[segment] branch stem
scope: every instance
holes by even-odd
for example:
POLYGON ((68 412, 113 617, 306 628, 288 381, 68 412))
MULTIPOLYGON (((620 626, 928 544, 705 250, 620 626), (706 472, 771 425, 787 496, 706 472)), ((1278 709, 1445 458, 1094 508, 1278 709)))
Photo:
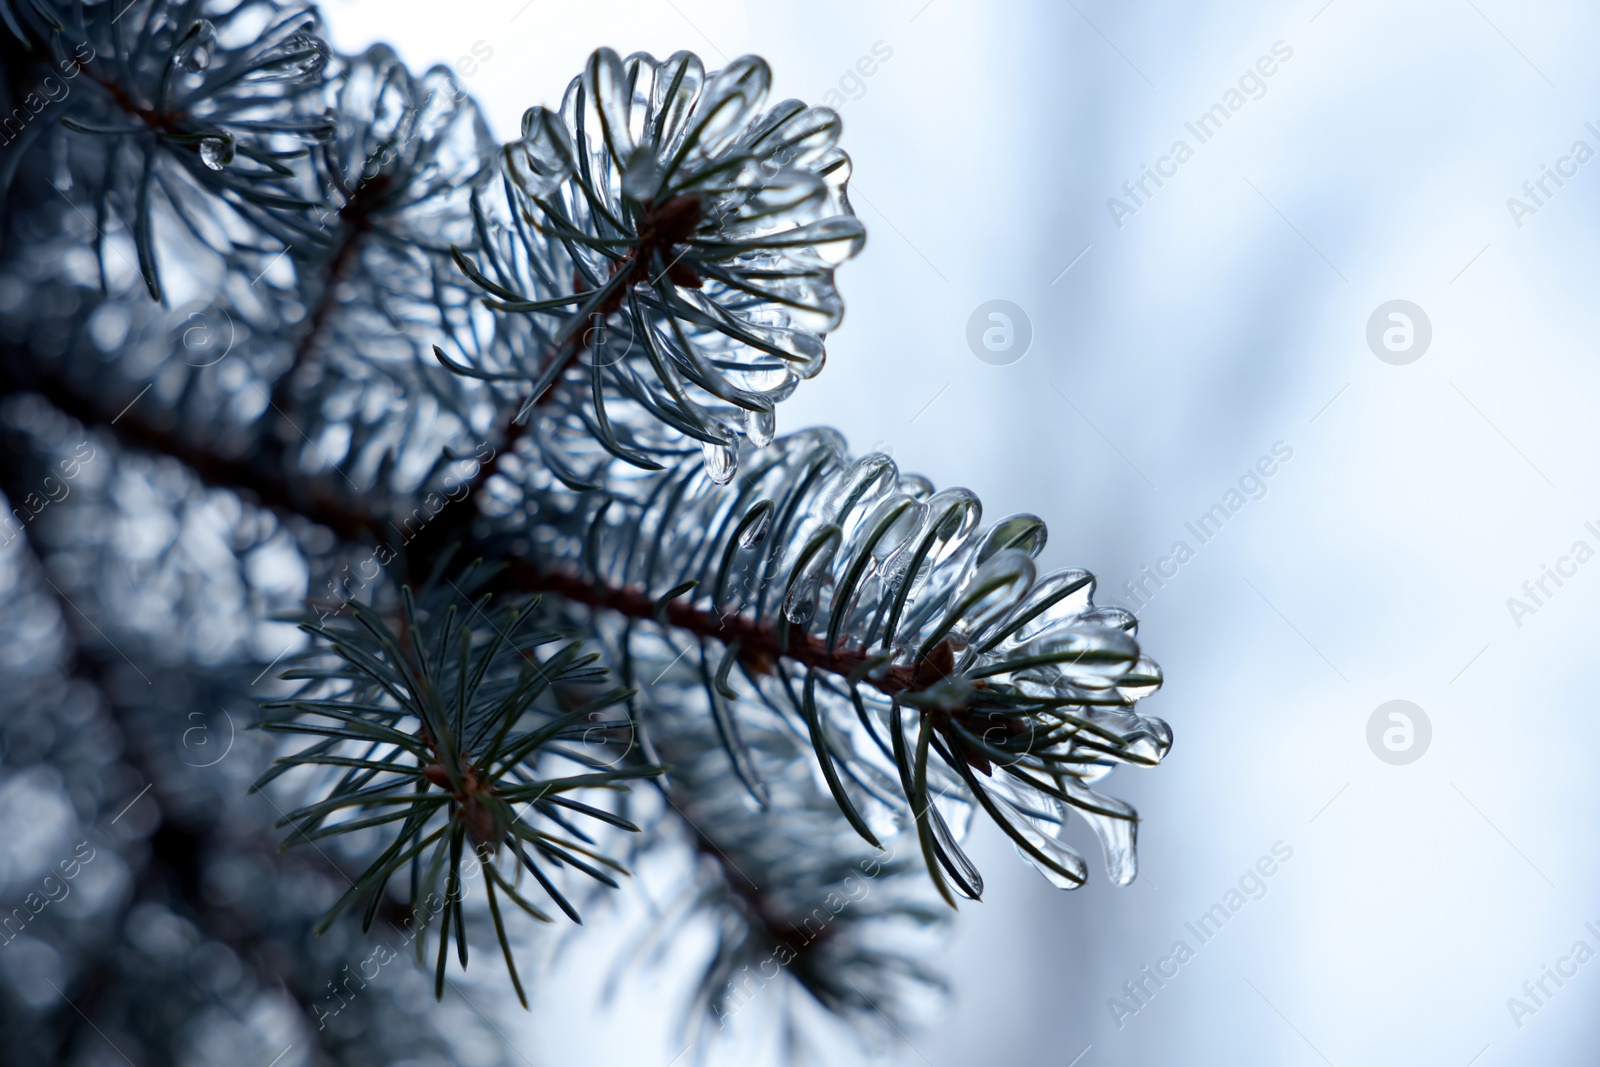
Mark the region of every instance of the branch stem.
MULTIPOLYGON (((599 585, 573 575, 540 568, 524 560, 512 560, 507 570, 511 585, 521 591, 553 594, 567 601, 613 612, 638 620, 657 621, 701 639, 712 639, 729 646, 736 642, 740 645, 740 660, 754 673, 768 673, 780 657, 845 678, 875 657, 864 649, 830 648, 825 639, 790 627, 786 644, 780 641, 773 627, 738 612, 719 614, 676 599, 659 608, 656 599, 640 590, 599 585)), ((914 666, 896 664, 877 676, 870 674, 863 681, 889 696, 924 688, 914 666)))

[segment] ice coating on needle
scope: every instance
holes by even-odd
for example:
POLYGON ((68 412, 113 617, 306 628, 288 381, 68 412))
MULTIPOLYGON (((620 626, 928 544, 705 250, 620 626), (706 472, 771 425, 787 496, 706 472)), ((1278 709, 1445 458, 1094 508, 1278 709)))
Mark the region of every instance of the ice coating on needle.
POLYGON ((487 243, 462 266, 485 291, 489 308, 532 320, 509 365, 478 369, 527 377, 538 392, 551 382, 570 381, 540 412, 546 422, 569 423, 597 436, 612 456, 649 470, 662 452, 681 452, 686 438, 702 447, 705 465, 723 483, 735 476, 741 438, 762 447, 776 436, 775 407, 824 366, 826 336, 844 314, 833 269, 862 248, 865 232, 845 197, 851 162, 837 144, 842 125, 834 112, 793 100, 769 103, 771 73, 764 60, 748 55, 708 73, 699 57, 683 51, 664 59, 599 49, 569 86, 559 108, 533 107, 524 114, 521 137, 503 149, 503 181, 480 204, 487 243))
POLYGON ((645 607, 670 589, 691 588, 674 600, 676 628, 699 629, 720 651, 687 655, 682 633, 644 623, 615 633, 659 706, 696 706, 720 723, 733 765, 750 770, 761 761, 742 749, 743 724, 786 729, 815 751, 815 779, 868 841, 914 830, 931 869, 950 895, 978 897, 984 883, 960 843, 980 809, 1052 884, 1068 889, 1084 883, 1088 867, 1069 840, 1069 822, 1080 819, 1098 841, 1109 879, 1123 885, 1135 878, 1137 814, 1098 786, 1117 765, 1154 766, 1172 747, 1170 727, 1136 707, 1162 683, 1160 669, 1139 647, 1136 618, 1121 608, 1096 606, 1094 577, 1080 568, 1039 573, 1048 530, 1038 517, 1019 513, 985 526, 977 497, 961 487, 936 491, 880 453, 851 458, 838 434, 820 429, 742 448, 743 475, 730 484, 692 455, 654 474, 614 467, 599 496, 573 493, 564 512, 543 495, 550 544, 572 544, 574 572, 645 607))

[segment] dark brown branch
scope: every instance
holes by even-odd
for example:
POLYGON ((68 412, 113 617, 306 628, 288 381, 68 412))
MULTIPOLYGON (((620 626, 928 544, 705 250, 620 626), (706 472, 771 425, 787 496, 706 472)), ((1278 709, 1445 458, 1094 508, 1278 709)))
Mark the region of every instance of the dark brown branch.
POLYGON ((307 317, 304 329, 295 347, 290 366, 274 388, 272 399, 275 406, 286 413, 291 411, 293 383, 317 346, 328 317, 338 304, 337 291, 357 254, 361 238, 373 229, 372 213, 392 186, 392 177, 381 172, 369 180, 362 180, 337 214, 341 227, 337 242, 328 258, 322 288, 316 303, 307 317))
POLYGON ((200 446, 138 414, 136 396, 122 412, 112 412, 88 390, 78 388, 64 375, 48 371, 27 375, 22 381, 3 381, 3 393, 34 391, 63 413, 89 428, 101 428, 116 437, 121 444, 134 450, 170 457, 190 468, 206 486, 234 491, 284 516, 301 518, 325 527, 345 540, 360 541, 377 528, 372 518, 349 507, 345 501, 311 483, 306 487, 291 487, 280 470, 274 470, 254 457, 228 456, 200 446))
MULTIPOLYGON (((286 517, 296 517, 324 526, 346 541, 363 544, 387 539, 386 518, 329 492, 290 486, 282 468, 247 459, 218 456, 125 411, 119 418, 61 377, 44 375, 26 383, 66 414, 87 425, 111 430, 125 446, 170 456, 191 467, 204 484, 241 493, 286 517)), ((775 627, 739 613, 721 614, 675 599, 660 609, 659 621, 695 636, 740 646, 740 661, 753 673, 770 673, 781 658, 845 678, 874 658, 868 649, 830 648, 825 639, 791 628, 782 642, 775 627)), ((506 573, 509 590, 551 594, 572 602, 642 620, 657 620, 657 600, 644 590, 600 586, 572 574, 544 569, 526 560, 512 560, 506 573)), ((479 555, 471 527, 478 515, 476 498, 509 445, 504 446, 483 464, 468 493, 446 505, 407 547, 410 580, 426 578, 443 549, 461 543, 458 559, 469 560, 479 555)), ((943 645, 919 665, 896 665, 867 676, 864 681, 889 696, 927 688, 949 673, 950 650, 943 645)), ((513 424, 505 433, 512 445, 520 436, 521 424, 513 424)))
MULTIPOLYGON (((779 659, 788 659, 838 676, 849 676, 875 658, 873 653, 865 649, 830 648, 824 639, 803 631, 790 629, 784 644, 773 627, 739 613, 719 614, 676 599, 658 608, 658 601, 643 591, 602 586, 569 574, 542 569, 525 560, 511 560, 507 572, 512 587, 520 591, 550 593, 568 601, 619 613, 633 619, 658 621, 702 639, 712 639, 729 646, 738 642, 740 661, 753 673, 770 673, 779 659)), ((865 682, 889 696, 925 688, 948 672, 929 671, 925 666, 899 665, 866 676, 865 682)), ((937 650, 929 662, 941 658, 937 650)))

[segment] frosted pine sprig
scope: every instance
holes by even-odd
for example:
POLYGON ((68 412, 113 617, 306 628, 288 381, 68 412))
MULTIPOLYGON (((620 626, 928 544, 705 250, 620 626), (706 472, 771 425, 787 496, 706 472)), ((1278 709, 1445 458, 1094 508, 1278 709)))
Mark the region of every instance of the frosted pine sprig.
POLYGON ((824 365, 824 335, 838 325, 844 309, 833 282, 834 266, 860 249, 865 235, 845 196, 850 160, 836 145, 841 125, 833 111, 789 100, 767 107, 771 73, 763 60, 748 55, 709 75, 696 55, 680 51, 664 61, 599 49, 569 87, 559 112, 535 106, 524 115, 522 138, 505 146, 500 202, 479 207, 481 254, 458 257, 496 312, 536 318, 511 366, 457 368, 503 380, 521 376, 533 401, 563 378, 589 403, 585 422, 611 453, 644 468, 659 467, 643 423, 657 421, 704 447, 707 467, 719 483, 732 479, 740 434, 761 445, 775 434, 774 407, 824 365), (617 415, 616 406, 643 419, 617 415))
POLYGON ((864 839, 875 844, 906 822, 912 823, 940 890, 977 898, 983 881, 958 844, 974 808, 982 808, 1051 882, 1070 889, 1087 879, 1086 865, 1062 834, 1073 811, 1100 837, 1111 879, 1124 884, 1136 875, 1134 810, 1093 788, 1116 764, 1155 765, 1169 750, 1172 733, 1163 721, 1138 714, 1134 704, 1160 686, 1160 669, 1139 650, 1131 613, 1093 604, 1094 579, 1081 569, 1039 574, 1034 558, 1045 545, 1044 522, 1022 514, 983 527, 979 500, 963 488, 935 492, 925 479, 904 475, 881 453, 850 459, 837 433, 806 430, 758 451, 746 445, 746 471, 732 486, 720 486, 691 458, 653 475, 617 470, 602 492, 567 494, 547 477, 533 475, 520 500, 500 488, 506 523, 548 550, 511 566, 516 581, 589 605, 638 678, 653 678, 643 719, 648 732, 651 705, 692 705, 710 718, 748 791, 765 801, 763 779, 741 736, 741 709, 753 703, 776 709, 813 750, 819 778, 864 839))
POLYGON ((56 121, 37 121, 27 128, 12 151, 20 156, 45 139, 57 140, 76 179, 64 194, 96 220, 102 234, 95 246, 102 274, 119 273, 123 263, 107 245, 127 246, 152 299, 162 299, 162 250, 177 257, 172 243, 195 241, 223 257, 277 250, 293 242, 295 217, 305 217, 315 206, 298 183, 305 177, 312 146, 330 136, 332 123, 316 104, 331 52, 318 32, 316 9, 303 4, 256 0, 185 3, 172 0, 135 0, 126 4, 77 5, 48 19, 43 4, 15 5, 78 88, 63 100, 67 111, 56 121))
MULTIPOLYGON (((298 771, 309 800, 279 820, 291 830, 285 848, 376 829, 385 844, 318 924, 319 934, 346 911, 362 903, 362 930, 370 929, 393 883, 406 883, 407 912, 426 925, 438 918, 435 995, 442 996, 452 933, 459 965, 468 964, 466 889, 479 875, 493 929, 518 997, 527 1006, 498 897, 543 923, 553 921, 546 907, 578 921, 578 913, 558 885, 559 871, 567 867, 613 887, 624 868, 600 852, 583 826, 608 825, 637 832, 633 822, 581 798, 660 771, 657 767, 605 757, 615 729, 626 735, 629 721, 614 712, 628 693, 604 686, 605 672, 581 646, 548 625, 551 617, 534 603, 493 606, 487 596, 470 602, 451 585, 418 602, 404 589, 393 620, 355 601, 347 613, 302 627, 315 639, 299 665, 282 676, 303 682, 295 696, 263 705, 273 715, 262 727, 308 742, 278 758, 254 789, 298 771)), ((427 937, 416 943, 420 961, 427 937)))
POLYGON ((731 768, 712 723, 694 702, 655 702, 648 687, 650 741, 671 773, 659 781, 663 801, 657 818, 645 824, 648 835, 685 842, 693 871, 661 908, 688 921, 651 921, 622 963, 642 958, 648 945, 689 953, 705 951, 700 977, 688 999, 687 1025, 725 1030, 772 1006, 791 1018, 806 999, 863 1028, 909 1025, 926 993, 946 989, 944 981, 923 959, 925 936, 944 927, 950 913, 933 901, 913 849, 870 848, 842 821, 829 791, 812 769, 809 741, 790 730, 784 717, 765 708, 745 708, 741 736, 759 769, 770 803, 756 808, 739 788, 729 788, 731 768), (709 951, 701 950, 703 923, 714 935, 709 951))

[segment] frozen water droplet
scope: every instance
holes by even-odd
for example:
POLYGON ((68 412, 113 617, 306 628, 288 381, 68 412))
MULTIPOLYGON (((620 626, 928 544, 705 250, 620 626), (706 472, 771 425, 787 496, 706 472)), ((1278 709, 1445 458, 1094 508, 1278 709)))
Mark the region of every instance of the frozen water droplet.
POLYGON ((1020 846, 1016 846, 1017 854, 1033 866, 1051 885, 1064 890, 1071 890, 1080 887, 1087 879, 1087 866, 1079 855, 1068 846, 1062 845, 1043 835, 1031 842, 1053 862, 1049 865, 1024 851, 1020 846), (1065 869, 1065 875, 1059 868, 1065 869))
POLYGON ((251 76, 255 81, 309 81, 323 70, 329 58, 326 44, 316 35, 308 33, 297 33, 288 38, 261 58, 260 63, 251 76))
POLYGON ((775 410, 745 410, 744 419, 747 436, 752 443, 758 447, 764 447, 774 439, 776 427, 775 410))
POLYGON ((1016 851, 1026 860, 1051 884, 1059 889, 1070 890, 1080 887, 1088 880, 1088 867, 1083 858, 1072 848, 1022 814, 1023 809, 1013 808, 1017 815, 1011 820, 1047 862, 1043 862, 1039 855, 1031 855, 1018 846, 1016 851))
POLYGON ((867 530, 876 530, 889 514, 898 510, 898 516, 872 547, 873 558, 881 563, 901 548, 923 523, 926 507, 912 500, 907 507, 908 498, 903 495, 897 494, 882 501, 861 528, 867 530))
POLYGON ((1084 612, 1080 617, 1080 621, 1120 629, 1130 634, 1137 634, 1138 620, 1133 614, 1119 607, 1099 607, 1084 612))
POLYGON ((234 159, 234 152, 231 142, 222 138, 208 137, 200 141, 199 152, 203 164, 208 168, 214 171, 220 171, 234 159))
POLYGON ((1137 875, 1137 863, 1135 845, 1135 821, 1123 819, 1099 818, 1090 820, 1102 842, 1108 876, 1116 885, 1129 885, 1137 875))
POLYGON ((843 524, 848 524, 854 514, 865 515, 885 496, 891 491, 898 478, 898 472, 891 458, 882 453, 869 453, 848 465, 834 480, 834 486, 820 504, 820 512, 843 524))
POLYGON ((737 456, 734 450, 728 446, 709 442, 702 442, 702 451, 705 470, 712 481, 720 485, 731 482, 737 470, 737 456))
POLYGON ((952 613, 959 612, 960 626, 972 639, 979 640, 996 624, 1010 614, 1016 603, 1032 585, 1036 572, 1032 559, 1022 552, 1008 548, 993 556, 970 576, 959 593, 951 609, 952 613))
POLYGON ((1072 685, 1096 690, 1109 688, 1130 670, 1139 657, 1138 645, 1131 636, 1120 630, 1089 624, 1074 624, 1028 642, 1014 652, 1018 658, 1043 658, 1047 663, 1041 668, 1044 675, 1055 672, 1072 685))
POLYGON ((784 613, 789 622, 798 625, 805 625, 815 617, 818 604, 818 580, 814 574, 802 578, 794 584, 785 598, 783 606, 784 613))
POLYGON ((1156 691, 1162 683, 1163 677, 1160 667, 1147 656, 1142 656, 1129 671, 1118 680, 1117 688, 1123 697, 1129 700, 1138 700, 1156 691))
POLYGON ((984 536, 976 556, 976 562, 981 564, 998 552, 1009 549, 1021 551, 1032 557, 1037 557, 1047 541, 1047 529, 1043 520, 1031 514, 1017 514, 1001 519, 984 536))
POLYGON ((575 153, 567 130, 558 114, 542 107, 532 107, 524 113, 522 124, 523 138, 505 147, 505 157, 513 179, 522 191, 530 197, 544 197, 550 195, 570 177, 575 168, 575 153))
POLYGON ((173 66, 186 73, 196 73, 206 70, 209 66, 215 51, 216 33, 214 25, 209 19, 199 19, 178 42, 172 57, 173 66))
POLYGON ((984 882, 980 872, 958 843, 965 834, 966 827, 961 828, 961 833, 953 833, 936 802, 928 810, 933 831, 952 867, 952 886, 960 895, 976 900, 981 898, 984 882))
POLYGON ((840 543, 838 527, 830 524, 817 530, 800 557, 804 561, 801 569, 791 577, 788 592, 783 601, 783 613, 792 624, 803 625, 809 623, 817 614, 820 587, 823 577, 828 575, 840 543))
POLYGON ((657 194, 660 178, 660 169, 653 150, 646 146, 641 146, 633 151, 623 171, 621 182, 621 189, 624 195, 635 201, 643 203, 652 199, 657 194))
POLYGON ((765 539, 771 528, 771 507, 764 511, 760 517, 740 534, 738 539, 741 547, 747 549, 759 546, 765 539))
POLYGON ((1170 750, 1173 738, 1170 726, 1163 720, 1152 717, 1137 717, 1138 725, 1135 729, 1125 732, 1122 753, 1125 759, 1152 764, 1160 762, 1170 750))
POLYGON ((1023 620, 1010 639, 1018 643, 1031 640, 1070 623, 1091 607, 1095 586, 1095 577, 1080 568, 1051 573, 1040 579, 1013 616, 1013 620, 1023 620))
POLYGON ((729 377, 743 388, 759 393, 777 402, 787 399, 799 381, 798 376, 781 363, 773 362, 744 367, 729 371, 729 377))
POLYGON ((1055 798, 1041 795, 1004 773, 996 773, 985 785, 997 804, 997 815, 1021 835, 1032 847, 1032 853, 1017 843, 1017 852, 1031 864, 1053 885, 1060 889, 1071 890, 1083 885, 1088 877, 1088 868, 1083 858, 1062 839, 1068 808, 1055 798))
POLYGON ((1108 875, 1115 884, 1124 885, 1131 883, 1137 874, 1136 837, 1137 818, 1133 809, 1123 802, 1092 790, 1070 778, 1064 778, 1060 784, 1077 814, 1088 824, 1102 845, 1108 875))

